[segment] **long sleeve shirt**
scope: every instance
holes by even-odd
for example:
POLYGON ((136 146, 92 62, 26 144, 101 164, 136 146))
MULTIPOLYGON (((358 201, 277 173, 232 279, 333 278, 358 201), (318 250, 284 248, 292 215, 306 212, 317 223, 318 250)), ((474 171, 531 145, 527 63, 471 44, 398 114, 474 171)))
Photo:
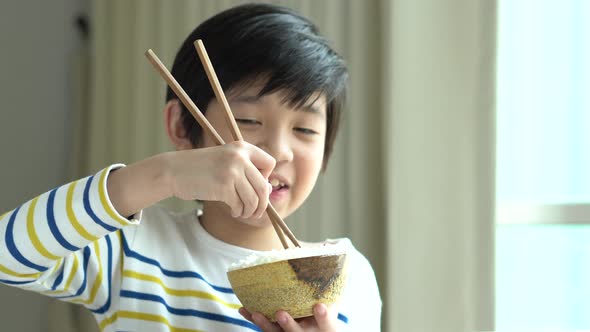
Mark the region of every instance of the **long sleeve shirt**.
MULTIPOLYGON (((227 267, 255 251, 228 244, 217 239, 206 232, 200 224, 198 211, 176 214, 158 207, 149 208, 130 219, 120 216, 110 202, 106 188, 106 180, 110 171, 123 165, 113 165, 100 171, 95 175, 64 185, 43 194, 0 216, 0 282, 63 300, 83 305, 94 314, 101 331, 259 331, 257 327, 240 316, 237 309, 242 306, 230 287, 226 274, 227 267)), ((339 305, 338 322, 342 331, 380 331, 381 302, 373 271, 367 260, 350 244, 347 285, 339 305)))

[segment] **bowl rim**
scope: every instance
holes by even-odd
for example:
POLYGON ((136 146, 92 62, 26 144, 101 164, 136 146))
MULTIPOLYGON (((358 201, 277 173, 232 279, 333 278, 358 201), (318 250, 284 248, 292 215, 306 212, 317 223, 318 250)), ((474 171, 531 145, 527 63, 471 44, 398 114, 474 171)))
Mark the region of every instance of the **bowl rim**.
POLYGON ((249 269, 258 268, 262 266, 266 266, 275 264, 288 263, 291 261, 296 261, 304 259, 313 258, 318 258, 337 256, 347 256, 347 252, 342 252, 340 253, 335 253, 323 254, 308 256, 292 258, 282 259, 277 261, 267 262, 241 268, 237 268, 230 270, 227 271, 227 274, 238 271, 244 271, 249 269))

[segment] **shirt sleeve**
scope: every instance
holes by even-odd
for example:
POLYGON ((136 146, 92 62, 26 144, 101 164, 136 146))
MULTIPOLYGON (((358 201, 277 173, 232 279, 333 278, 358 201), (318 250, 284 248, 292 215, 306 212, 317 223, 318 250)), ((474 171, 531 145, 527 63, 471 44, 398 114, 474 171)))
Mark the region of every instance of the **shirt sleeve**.
POLYGON ((141 217, 141 212, 130 219, 121 216, 113 207, 108 196, 106 182, 109 173, 125 165, 116 164, 108 167, 91 176, 61 186, 39 196, 0 216, 0 282, 9 285, 37 292, 66 301, 83 304, 95 313, 104 313, 109 309, 111 296, 120 273, 125 235, 121 228, 130 225, 138 224, 141 217))

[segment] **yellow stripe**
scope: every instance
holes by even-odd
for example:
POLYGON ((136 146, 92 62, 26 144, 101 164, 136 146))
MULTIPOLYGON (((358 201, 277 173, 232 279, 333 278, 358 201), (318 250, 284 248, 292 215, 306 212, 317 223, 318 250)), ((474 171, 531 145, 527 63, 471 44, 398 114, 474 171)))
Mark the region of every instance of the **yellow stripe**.
POLYGON ((74 253, 73 258, 74 256, 74 261, 65 285, 62 289, 53 291, 53 290, 45 292, 43 293, 45 294, 58 295, 68 291, 71 284, 75 275, 75 273, 78 267, 79 263, 77 256, 74 253))
POLYGON ((74 181, 69 185, 66 198, 66 210, 68 218, 70 222, 76 231, 83 237, 87 240, 91 242, 95 241, 98 237, 91 234, 83 227, 77 219, 74 213, 73 208, 73 196, 76 185, 78 181, 74 181))
MULTIPOLYGON (((61 258, 55 265, 52 270, 50 274, 51 275, 55 275, 60 266, 63 262, 63 258, 61 258)), ((45 291, 41 293, 46 294, 51 291, 50 289, 50 291, 45 291)))
POLYGON ((158 315, 138 312, 126 311, 118 311, 110 317, 102 321, 99 325, 100 330, 103 331, 107 326, 112 324, 119 318, 125 318, 146 321, 161 323, 167 326, 169 331, 174 332, 202 332, 204 331, 189 329, 181 328, 170 325, 169 321, 165 317, 158 315))
POLYGON ((99 327, 100 331, 102 331, 108 326, 115 322, 118 318, 119 312, 115 312, 114 314, 107 318, 106 318, 99 323, 99 327))
POLYGON ((55 274, 57 270, 58 270, 60 266, 63 261, 63 258, 60 258, 55 265, 51 273, 51 274, 55 274))
MULTIPOLYGON (((20 278, 31 278, 36 279, 40 277, 42 273, 41 272, 30 274, 21 274, 11 270, 4 266, 0 264, 0 272, 1 272, 8 275, 20 278)), ((62 260, 60 259, 54 268, 52 272, 52 273, 56 273, 55 272, 61 263, 62 260)))
POLYGON ((39 197, 35 197, 31 202, 30 206, 28 210, 27 219, 27 231, 32 244, 39 253, 45 257, 51 260, 56 260, 60 259, 60 257, 52 254, 45 248, 39 239, 34 225, 34 210, 39 197))
POLYGON ((97 276, 96 277, 91 290, 90 289, 90 294, 88 299, 84 301, 85 300, 79 300, 71 301, 76 303, 91 304, 93 303, 96 297, 99 288, 100 288, 102 281, 103 277, 103 273, 102 262, 100 258, 100 252, 98 242, 94 242, 95 255, 96 255, 99 267, 97 276))
POLYGON ((152 282, 159 284, 164 290, 168 294, 175 296, 181 296, 192 297, 210 300, 217 302, 226 306, 232 309, 239 309, 242 305, 229 303, 212 294, 206 292, 193 290, 182 290, 169 288, 158 278, 150 275, 128 270, 123 271, 123 276, 135 279, 152 282))
POLYGON ((38 277, 42 274, 41 273, 23 274, 13 271, 9 269, 1 264, 0 265, 0 272, 5 273, 3 274, 9 275, 14 277, 23 278, 40 278, 38 277))
POLYGON ((77 255, 74 255, 74 262, 68 278, 66 283, 64 287, 64 290, 68 290, 69 289, 77 270, 79 265, 79 261, 77 255))
POLYGON ((9 212, 5 213, 0 216, 0 220, 1 220, 7 215, 8 215, 9 212))
POLYGON ((99 194, 100 200, 105 210, 110 217, 115 220, 123 226, 127 226, 129 224, 128 220, 120 217, 119 214, 112 210, 108 202, 105 191, 106 183, 106 177, 108 173, 106 169, 102 172, 98 186, 99 186, 99 194))

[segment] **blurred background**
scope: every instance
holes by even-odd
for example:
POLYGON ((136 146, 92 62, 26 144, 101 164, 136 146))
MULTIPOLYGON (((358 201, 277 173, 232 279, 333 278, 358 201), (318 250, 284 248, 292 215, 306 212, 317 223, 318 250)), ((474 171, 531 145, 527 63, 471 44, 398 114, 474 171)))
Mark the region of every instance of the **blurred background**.
MULTIPOLYGON (((590 64, 590 2, 583 0, 366 0, 287 0, 270 2, 290 6, 312 19, 347 61, 351 72, 350 98, 333 157, 305 206, 287 220, 297 237, 311 241, 347 236, 368 257, 376 272, 383 301, 383 331, 525 331, 590 329, 590 240, 590 64)), ((55 186, 95 172, 113 162, 129 163, 170 149, 162 125, 165 85, 142 55, 151 47, 169 68, 182 40, 195 26, 215 13, 244 1, 182 0, 59 0, 49 1, 1 1, 0 5, 1 87, 2 114, 0 122, 0 214, 55 186)), ((0 320, 3 331, 95 331, 93 319, 82 309, 5 286, 0 286, 0 320)), ((171 208, 186 209, 188 205, 167 200, 171 208)))

